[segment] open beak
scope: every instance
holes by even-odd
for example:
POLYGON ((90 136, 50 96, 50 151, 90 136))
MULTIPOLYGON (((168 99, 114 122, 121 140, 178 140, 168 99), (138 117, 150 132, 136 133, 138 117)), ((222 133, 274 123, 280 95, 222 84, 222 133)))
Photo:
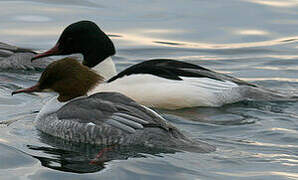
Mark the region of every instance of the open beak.
POLYGON ((59 43, 57 43, 54 47, 47 51, 43 53, 37 54, 31 59, 31 62, 37 59, 44 57, 55 55, 59 55, 60 52, 59 47, 59 43))
POLYGON ((31 87, 23 89, 17 90, 12 92, 12 95, 20 93, 28 93, 37 92, 41 92, 41 90, 39 86, 40 85, 38 82, 37 84, 31 87))

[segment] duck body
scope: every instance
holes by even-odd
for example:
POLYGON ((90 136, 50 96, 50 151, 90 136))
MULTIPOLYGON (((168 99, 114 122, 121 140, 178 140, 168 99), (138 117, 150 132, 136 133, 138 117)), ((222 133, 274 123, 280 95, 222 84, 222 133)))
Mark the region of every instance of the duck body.
POLYGON ((132 100, 118 93, 106 92, 104 93, 97 93, 88 97, 81 97, 66 103, 60 103, 54 98, 43 107, 36 119, 36 125, 37 129, 47 134, 67 140, 82 143, 102 145, 141 145, 160 148, 169 148, 179 150, 183 150, 195 152, 209 152, 215 150, 215 147, 203 142, 193 141, 184 136, 179 130, 167 122, 160 116, 153 111, 143 106, 141 106, 132 100), (49 111, 50 106, 58 109, 53 108, 49 111))
POLYGON ((18 90, 11 94, 15 94, 25 92, 45 92, 52 91, 57 92, 59 96, 54 97, 43 106, 36 118, 36 125, 37 129, 47 134, 67 140, 82 143, 102 145, 141 145, 160 148, 167 148, 175 150, 182 150, 196 152, 208 152, 216 150, 213 146, 203 142, 193 141, 185 136, 176 128, 155 112, 147 107, 140 105, 131 99, 117 92, 105 92, 97 93, 87 96, 85 95, 98 84, 102 83, 102 78, 97 74, 85 66, 81 65, 76 59, 65 58, 54 62, 49 65, 42 74, 37 84, 29 88, 18 90))
MULTIPOLYGON (((148 60, 132 66, 117 74, 113 71, 105 74, 111 74, 105 77, 106 81, 100 84, 90 91, 90 95, 97 92, 118 92, 124 94, 139 103, 149 107, 167 109, 176 109, 196 107, 216 107, 245 100, 289 100, 290 97, 262 88, 258 86, 224 74, 218 73, 200 66, 170 59, 156 59, 152 60, 148 60)), ((111 58, 108 58, 108 63, 104 61, 105 66, 100 64, 94 67, 95 70, 100 67, 105 67, 97 72, 100 73, 113 68, 114 67, 108 68, 107 65, 113 66, 111 63, 111 58)))
POLYGON ((84 56, 83 65, 93 69, 99 73, 107 82, 101 83, 92 90, 91 94, 98 92, 119 92, 148 107, 168 109, 176 109, 203 106, 209 106, 216 107, 244 100, 288 100, 292 98, 273 91, 267 90, 254 84, 249 83, 230 76, 213 71, 197 65, 170 59, 157 59, 145 61, 132 66, 117 74, 116 75, 115 66, 111 59, 116 52, 113 42, 109 38, 96 24, 90 21, 79 21, 66 27, 55 46, 51 49, 43 53, 35 55, 32 60, 54 55, 66 55, 76 53, 80 53, 84 56))

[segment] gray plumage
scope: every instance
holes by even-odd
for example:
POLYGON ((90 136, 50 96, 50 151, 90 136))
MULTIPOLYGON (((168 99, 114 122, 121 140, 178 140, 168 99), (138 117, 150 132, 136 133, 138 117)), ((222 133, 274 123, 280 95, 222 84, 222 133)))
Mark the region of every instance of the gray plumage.
POLYGON ((166 148, 196 152, 207 152, 214 151, 216 147, 203 142, 194 142, 185 136, 176 128, 150 110, 144 107, 139 105, 134 101, 127 97, 118 93, 107 92, 103 93, 99 93, 86 97, 74 100, 66 104, 56 112, 39 118, 36 123, 38 129, 48 134, 68 140, 83 143, 109 145, 115 144, 126 145, 143 145, 151 147, 166 148))
POLYGON ((4 69, 25 70, 30 70, 43 69, 53 60, 47 57, 37 61, 31 62, 31 58, 36 54, 33 50, 22 48, 21 48, 3 43, 0 42, 0 69, 4 69))

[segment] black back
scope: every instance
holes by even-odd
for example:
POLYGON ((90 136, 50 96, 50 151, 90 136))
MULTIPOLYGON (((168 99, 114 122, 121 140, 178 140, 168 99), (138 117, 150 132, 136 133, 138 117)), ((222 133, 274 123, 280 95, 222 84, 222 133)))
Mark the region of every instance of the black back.
MULTIPOLYGON (((196 73, 191 71, 186 71, 193 69, 211 72, 211 70, 202 67, 197 65, 184 62, 170 59, 156 59, 152 60, 148 60, 132 66, 126 69, 115 76, 108 80, 108 82, 111 82, 119 78, 133 74, 150 74, 161 77, 173 80, 183 80, 178 76, 191 77, 206 77, 206 75, 196 73)), ((221 80, 215 77, 210 77, 213 79, 219 80, 221 80)))
POLYGON ((109 83, 117 79, 122 77, 127 76, 134 74, 149 74, 168 79, 182 81, 181 77, 189 77, 204 78, 208 78, 221 81, 231 81, 237 84, 242 85, 255 86, 257 85, 252 84, 230 76, 212 71, 201 66, 184 62, 170 59, 154 59, 139 63, 128 68, 108 80, 109 83))

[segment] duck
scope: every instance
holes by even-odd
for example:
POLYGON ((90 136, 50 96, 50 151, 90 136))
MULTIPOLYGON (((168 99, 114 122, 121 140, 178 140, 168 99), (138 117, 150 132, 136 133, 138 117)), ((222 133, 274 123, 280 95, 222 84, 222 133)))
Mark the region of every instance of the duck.
POLYGON ((45 69, 48 64, 52 61, 54 61, 50 58, 45 58, 44 57, 42 61, 31 62, 31 60, 37 53, 33 50, 31 49, 14 46, 1 42, 0 43, 0 69, 3 70, 41 70, 45 69))
POLYGON ((41 75, 37 83, 31 87, 17 90, 12 92, 12 95, 21 93, 48 92, 56 92, 58 95, 49 100, 42 108, 35 119, 37 129, 43 133, 69 141, 81 143, 100 145, 121 145, 125 146, 136 145, 142 145, 155 148, 167 148, 180 151, 203 152, 201 153, 215 151, 215 147, 204 142, 198 141, 194 141, 184 135, 175 127, 154 111, 117 92, 103 92, 92 94, 92 89, 98 84, 103 83, 104 78, 86 66, 83 65, 76 60, 71 58, 64 58, 48 65, 41 75))
POLYGON ((32 58, 32 61, 41 58, 57 55, 67 55, 79 53, 84 57, 82 64, 89 68, 91 68, 97 72, 104 78, 105 82, 100 84, 93 89, 93 92, 119 92, 131 98, 137 102, 148 107, 155 108, 172 110, 185 108, 202 107, 217 107, 241 101, 248 100, 268 101, 287 100, 293 98, 275 91, 269 90, 252 83, 241 80, 228 75, 216 72, 198 65, 193 64, 171 59, 154 59, 141 62, 130 67, 117 74, 115 66, 112 57, 116 53, 114 45, 110 38, 92 21, 80 21, 67 26, 63 31, 54 47, 45 52, 37 54, 32 58))

